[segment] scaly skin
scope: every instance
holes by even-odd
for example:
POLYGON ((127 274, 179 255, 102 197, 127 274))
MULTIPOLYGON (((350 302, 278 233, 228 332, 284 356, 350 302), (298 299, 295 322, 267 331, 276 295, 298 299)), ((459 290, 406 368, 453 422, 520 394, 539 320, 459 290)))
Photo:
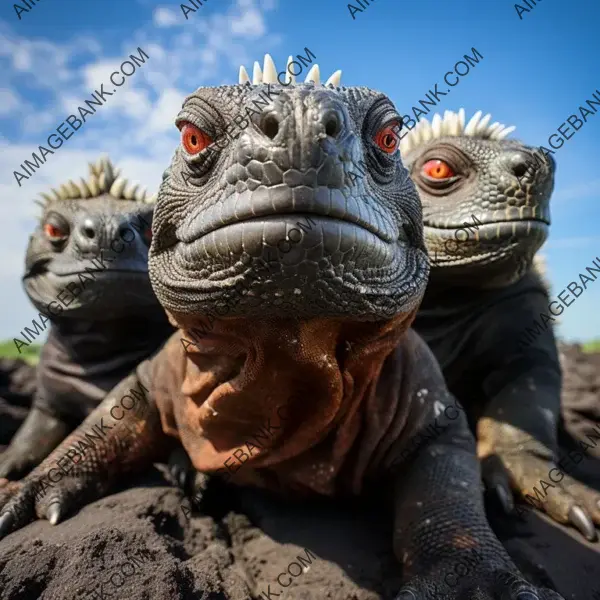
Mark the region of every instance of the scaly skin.
MULTIPOLYGON (((558 594, 529 585, 520 575, 486 521, 479 489, 480 474, 473 441, 464 416, 453 404, 432 353, 409 327, 425 290, 428 262, 423 240, 419 198, 392 140, 377 135, 400 118, 387 96, 366 88, 322 87, 307 83, 290 87, 272 85, 273 103, 252 115, 252 124, 216 155, 192 154, 182 145, 176 151, 159 193, 150 258, 151 281, 160 301, 180 328, 156 357, 144 362, 128 380, 119 385, 73 435, 71 442, 89 432, 102 416, 127 422, 133 433, 130 449, 121 449, 113 428, 52 489, 40 484, 70 445, 65 443, 20 484, 7 487, 1 498, 0 536, 25 524, 35 515, 56 522, 75 507, 106 492, 118 476, 166 455, 165 434, 180 439, 197 470, 222 473, 232 453, 250 452, 232 477, 235 484, 255 484, 289 494, 347 495, 378 487, 393 494, 395 513, 394 548, 407 582, 398 599, 558 600, 558 594), (445 575, 476 549, 481 558, 473 574, 455 583, 445 575), (141 384, 150 391, 147 399, 136 401, 136 409, 121 415, 119 396, 141 384), (347 185, 344 171, 360 158, 370 164, 370 175, 357 185, 347 185), (266 421, 275 431, 270 442, 253 452, 245 441, 266 421), (191 329, 216 308, 222 309, 208 334, 189 344, 191 329), (314 226, 292 236, 294 224, 308 215, 314 226), (433 426, 436 435, 426 436, 418 450, 409 451, 417 436, 433 426), (445 422, 438 422, 433 411, 442 404, 447 412, 445 422), (287 253, 277 251, 278 240, 294 241, 287 253), (236 283, 246 292, 232 300, 236 283)), ((187 142, 185 122, 192 123, 215 139, 268 85, 241 85, 199 89, 187 98, 177 119, 187 142)), ((265 59, 265 78, 273 82, 271 64, 265 59)), ((195 129, 195 142, 203 136, 195 129)))
MULTIPOLYGON (((99 403, 109 391, 139 363, 153 353, 172 331, 150 285, 147 264, 154 199, 140 192, 129 198, 135 190, 116 174, 108 159, 102 159, 95 165, 91 165, 89 183, 67 184, 46 199, 38 226, 31 236, 27 250, 23 280, 25 290, 35 307, 50 320, 49 336, 43 347, 37 371, 37 387, 32 408, 27 418, 13 438, 9 447, 0 457, 0 477, 17 477, 41 462, 99 403)), ((35 322, 44 325, 39 314, 35 322)))
POLYGON ((422 199, 426 242, 432 261, 430 281, 414 326, 430 346, 441 365, 451 392, 463 403, 477 432, 479 457, 483 460, 483 475, 490 489, 495 489, 507 512, 513 510, 512 490, 520 497, 532 496, 536 505, 558 522, 576 526, 589 540, 597 539, 593 522, 600 525, 600 495, 557 470, 557 429, 560 413, 561 372, 552 326, 543 331, 529 347, 521 343, 525 329, 547 312, 549 300, 546 287, 532 266, 533 257, 546 238, 550 221, 549 203, 554 183, 554 161, 534 149, 515 140, 498 139, 486 129, 474 136, 455 130, 451 136, 443 126, 439 136, 425 141, 411 134, 405 138, 403 156, 422 199), (427 166, 430 160, 441 160, 452 170, 437 177, 427 166), (552 486, 544 494, 541 480, 552 486))

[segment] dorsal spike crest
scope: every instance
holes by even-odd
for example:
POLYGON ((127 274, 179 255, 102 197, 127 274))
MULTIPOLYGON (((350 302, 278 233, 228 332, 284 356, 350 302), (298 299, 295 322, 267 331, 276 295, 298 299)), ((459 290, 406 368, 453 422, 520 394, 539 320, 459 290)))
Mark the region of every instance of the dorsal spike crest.
POLYGON ((285 78, 286 84, 296 84, 296 82, 295 75, 291 74, 290 67, 293 61, 293 57, 290 55, 287 60, 286 69, 286 74, 285 78))
POLYGON ((132 200, 138 202, 148 202, 148 197, 146 189, 142 189, 138 182, 130 182, 120 175, 120 169, 116 169, 108 157, 104 157, 94 163, 89 163, 89 170, 90 174, 87 180, 81 177, 78 181, 70 180, 60 185, 58 189, 51 188, 50 192, 40 194, 44 201, 44 205, 55 201, 95 198, 107 193, 117 200, 132 200))
POLYGON ((139 183, 137 182, 130 182, 128 186, 125 189, 123 193, 123 198, 127 199, 128 200, 133 200, 135 199, 135 195, 139 187, 139 183))
MULTIPOLYGON (((277 70, 271 54, 265 54, 262 70, 258 61, 254 61, 252 78, 251 80, 244 65, 240 65, 238 79, 238 84, 245 84, 251 81, 251 85, 270 84, 281 83, 278 78, 277 70)), ((321 84, 320 68, 318 64, 314 64, 307 74, 304 83, 314 83, 316 87, 321 84)), ((294 61, 293 56, 290 55, 287 60, 284 81, 286 85, 296 85, 296 77, 290 69, 294 61)), ((327 80, 323 85, 327 86, 340 87, 342 71, 337 69, 327 80)))
POLYGON ((245 67, 241 64, 239 71, 239 84, 243 84, 248 83, 250 82, 250 78, 247 72, 245 67))
POLYGON ((263 70, 263 74, 262 83, 273 84, 277 83, 277 73, 275 64, 272 58, 269 54, 265 54, 264 61, 263 70))
POLYGON ((475 113, 465 128, 464 133, 465 136, 473 136, 475 133, 480 120, 482 115, 482 111, 480 110, 475 113))
POLYGON ((318 64, 314 64, 311 68, 307 74, 305 79, 305 83, 312 82, 317 86, 320 85, 320 70, 318 64))
POLYGON ((342 70, 337 70, 328 78, 324 85, 327 86, 331 85, 334 87, 340 87, 341 81, 342 70))
POLYGON ((252 84, 257 85, 262 83, 262 72, 259 64, 256 60, 254 63, 252 84))
POLYGON ((127 183, 125 178, 120 177, 113 182, 109 191, 110 195, 116 198, 120 198, 121 197, 127 183))
POLYGON ((444 115, 434 114, 431 124, 427 119, 420 119, 416 126, 403 137, 400 143, 401 154, 405 155, 419 146, 432 140, 447 136, 467 136, 490 140, 502 140, 517 128, 513 126, 505 126, 497 122, 489 124, 492 115, 488 113, 484 117, 482 111, 477 111, 465 126, 465 112, 462 107, 458 112, 444 111, 444 115))

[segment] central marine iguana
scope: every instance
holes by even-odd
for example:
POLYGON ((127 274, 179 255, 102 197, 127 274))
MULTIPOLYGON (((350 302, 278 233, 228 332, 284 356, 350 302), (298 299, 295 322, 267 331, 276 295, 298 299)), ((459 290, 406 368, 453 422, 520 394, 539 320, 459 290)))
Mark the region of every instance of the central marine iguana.
POLYGON ((15 477, 41 462, 100 402, 109 390, 159 347, 173 331, 151 288, 147 262, 155 197, 119 175, 108 158, 102 158, 95 164, 90 164, 90 176, 77 183, 70 181, 48 194, 43 194, 42 213, 38 225, 30 237, 25 260, 24 289, 40 314, 32 322, 33 329, 26 327, 14 341, 19 350, 50 322, 48 337, 42 349, 36 375, 37 385, 32 408, 7 450, 0 455, 0 477, 15 477))
POLYGON ((554 158, 507 136, 514 128, 495 123, 489 126, 490 116, 477 112, 466 125, 463 109, 456 113, 446 111, 445 116, 435 115, 431 123, 424 120, 401 140, 401 153, 421 196, 426 241, 432 264, 427 290, 413 326, 432 349, 441 366, 451 393, 464 405, 478 438, 478 453, 483 462, 483 478, 497 493, 506 511, 512 512, 512 490, 559 522, 573 525, 592 541, 596 539, 594 523, 600 524, 600 495, 570 477, 558 457, 557 433, 560 415, 561 373, 555 337, 551 326, 547 286, 533 266, 534 255, 546 239, 550 222, 549 204, 554 182, 554 158), (526 330, 543 320, 535 344, 523 344, 526 330))
POLYGON ((423 341, 409 328, 427 284, 428 266, 418 194, 400 158, 395 134, 402 119, 387 95, 364 87, 320 86, 318 66, 312 68, 303 84, 279 84, 272 59, 267 55, 261 82, 199 89, 186 98, 176 121, 182 137, 159 191, 149 261, 152 286, 174 324, 180 328, 160 352, 113 389, 99 407, 64 443, 22 482, 6 482, 0 489, 0 537, 38 517, 57 523, 70 510, 106 493, 119 478, 167 455, 171 439, 180 439, 197 470, 206 473, 224 472, 232 454, 246 461, 230 475, 234 483, 262 486, 285 494, 339 497, 372 493, 394 505, 393 545, 406 583, 397 597, 403 600, 457 599, 556 600, 562 596, 525 582, 485 520, 474 440, 462 412, 453 407, 437 362, 423 341), (71 445, 82 441, 98 424, 108 430, 105 439, 82 451, 81 459, 62 475, 56 467, 71 445), (446 577, 458 561, 475 553, 480 557, 476 572, 454 583, 446 577), (248 126, 219 151, 211 152, 231 121, 249 119, 248 126), (223 309, 211 330, 192 344, 190 331, 213 310, 223 309), (351 187, 347 184, 346 171, 361 158, 369 164, 369 177, 351 187), (271 442, 262 447, 246 443, 267 421, 274 430, 271 442), (120 420, 135 432, 127 446, 114 439, 111 427, 120 420), (150 391, 147 397, 139 398, 125 414, 122 399, 141 384, 150 391), (436 402, 447 403, 447 424, 442 427, 434 415, 436 402), (404 453, 431 426, 436 430, 414 453, 404 453), (301 231, 294 223, 308 216, 315 226, 301 231), (284 241, 295 242, 288 253, 277 252, 284 241), (58 477, 50 487, 47 477, 51 470, 58 477), (237 286, 246 292, 231 301, 237 286), (261 93, 272 101, 260 107, 261 93))

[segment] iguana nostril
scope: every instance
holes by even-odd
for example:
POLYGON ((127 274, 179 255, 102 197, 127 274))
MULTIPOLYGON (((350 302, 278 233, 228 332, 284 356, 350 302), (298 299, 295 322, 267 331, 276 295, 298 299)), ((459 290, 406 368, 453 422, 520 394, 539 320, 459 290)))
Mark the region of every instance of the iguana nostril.
POLYGON ((325 131, 326 135, 331 137, 335 137, 339 134, 341 129, 339 121, 335 115, 331 115, 327 120, 325 124, 325 131))
POLYGON ((513 168, 513 173, 519 178, 523 176, 527 171, 527 165, 525 164, 519 164, 514 167, 513 168))
POLYGON ((261 125, 261 129, 265 135, 271 139, 275 138, 279 130, 279 123, 275 116, 271 115, 267 115, 263 120, 261 125))
POLYGON ((520 178, 524 176, 529 168, 535 164, 532 158, 525 154, 526 153, 517 152, 512 154, 509 160, 509 167, 513 174, 518 178, 520 178))
POLYGON ((84 235, 89 238, 92 239, 95 237, 95 230, 90 226, 84 226, 83 231, 84 235))

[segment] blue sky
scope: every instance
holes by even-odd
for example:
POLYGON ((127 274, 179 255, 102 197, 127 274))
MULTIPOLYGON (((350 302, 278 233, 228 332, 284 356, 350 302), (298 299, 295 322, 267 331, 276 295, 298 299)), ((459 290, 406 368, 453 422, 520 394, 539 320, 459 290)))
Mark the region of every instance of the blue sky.
MULTIPOLYGON (((186 20, 178 3, 159 3, 152 0, 53 0, 42 1, 18 19, 12 4, 5 1, 0 9, 0 197, 4 226, 0 244, 2 291, 0 338, 16 337, 36 314, 20 287, 24 250, 38 210, 33 200, 38 193, 71 177, 87 175, 87 162, 107 152, 129 178, 139 180, 154 191, 179 139, 172 121, 184 97, 198 86, 235 83, 240 63, 251 71, 252 62, 270 52, 278 66, 308 46, 316 56, 324 77, 341 68, 344 85, 365 85, 386 92, 404 114, 474 46, 484 57, 433 110, 465 108, 468 117, 478 110, 491 113, 494 120, 518 126, 512 136, 534 145, 547 145, 547 138, 600 87, 597 64, 600 5, 596 0, 542 0, 520 20, 513 3, 502 0, 466 0, 415 2, 375 0, 353 20, 345 2, 334 0, 209 0, 186 20), (140 45, 150 58, 35 174, 19 188, 12 173, 50 133, 140 45)), ((555 155, 558 167, 553 203, 551 236, 544 249, 555 294, 559 292, 600 255, 600 171, 598 167, 600 116, 594 115, 555 155)), ((600 283, 594 282, 562 315, 559 331, 564 338, 584 340, 600 336, 600 283)))

